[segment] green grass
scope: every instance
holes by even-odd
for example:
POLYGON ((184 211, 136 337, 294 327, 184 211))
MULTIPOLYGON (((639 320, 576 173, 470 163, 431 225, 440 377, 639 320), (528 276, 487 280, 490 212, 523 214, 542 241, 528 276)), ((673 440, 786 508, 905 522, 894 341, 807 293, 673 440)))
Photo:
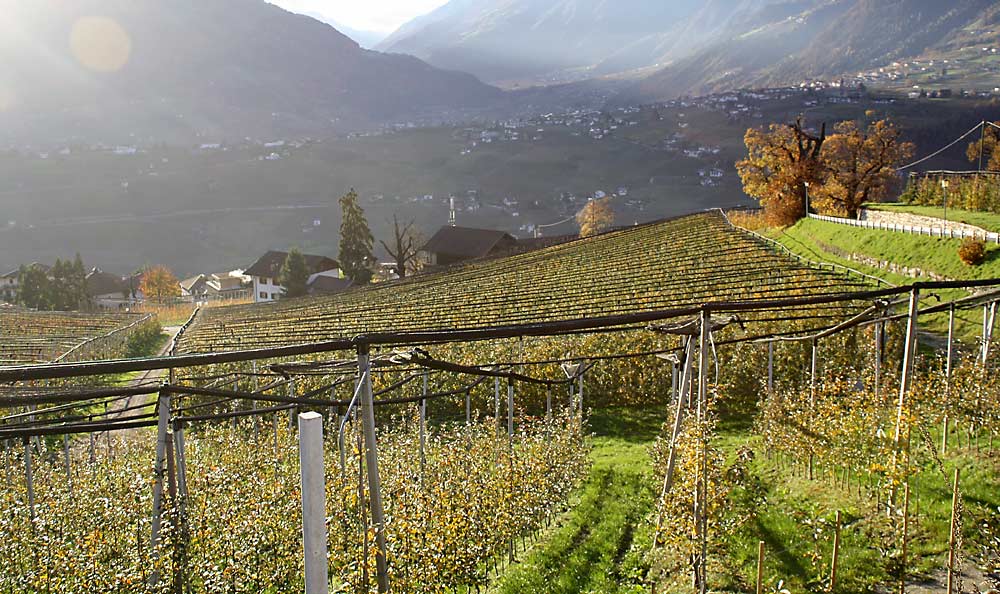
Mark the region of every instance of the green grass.
MULTIPOLYGON (((977 279, 1000 278, 1000 246, 987 245, 987 262, 977 267, 967 266, 959 260, 957 254, 961 241, 885 231, 872 230, 809 219, 784 229, 773 229, 764 233, 781 243, 794 253, 811 260, 839 264, 883 279, 897 285, 905 285, 929 278, 915 279, 860 263, 843 256, 850 254, 857 254, 935 273, 948 278, 963 279, 977 279)), ((956 312, 956 339, 973 345, 981 333, 982 323, 981 309, 956 312)), ((921 330, 940 336, 947 336, 948 314, 921 316, 921 330)), ((943 290, 924 296, 921 307, 929 307, 940 302, 969 296, 969 292, 961 290, 943 290)))
MULTIPOLYGON (((849 491, 828 469, 816 467, 814 481, 807 478, 804 465, 764 457, 758 450, 747 476, 731 494, 726 510, 726 521, 735 524, 731 537, 710 555, 709 580, 711 592, 753 592, 759 540, 765 542, 764 591, 776 591, 779 583, 793 592, 827 591, 836 512, 841 510, 842 522, 837 592, 875 592, 896 581, 883 556, 892 546, 879 547, 885 514, 876 508, 865 477, 861 495, 858 491, 858 476, 852 477, 849 491)), ((595 410, 589 424, 595 435, 592 474, 571 502, 572 506, 502 576, 490 591, 505 594, 526 592, 616 594, 650 591, 646 576, 655 504, 648 448, 659 432, 667 415, 664 409, 616 409, 595 410)), ((955 465, 962 466, 966 553, 975 552, 985 537, 980 527, 987 521, 996 525, 1000 499, 1000 465, 995 457, 978 455, 965 442, 960 450, 957 436, 952 439, 943 474, 923 450, 927 445, 915 437, 913 447, 924 461, 911 484, 909 582, 939 574, 945 560, 950 517, 951 474, 955 465)), ((751 414, 746 411, 725 416, 719 425, 715 443, 732 457, 739 447, 758 444, 751 431, 751 414)), ((656 592, 686 592, 687 577, 682 578, 685 588, 657 587, 656 592)), ((939 437, 932 434, 929 439, 937 445, 939 437)))
POLYGON ((644 556, 651 542, 652 528, 648 520, 654 503, 648 448, 659 432, 666 415, 666 410, 617 408, 595 411, 589 420, 594 433, 592 457, 593 465, 590 476, 576 496, 572 506, 525 556, 505 573, 493 591, 506 594, 525 593, 573 594, 583 592, 614 594, 645 592, 649 587, 642 584, 646 571, 644 556))
POLYGON ((946 211, 940 206, 926 206, 895 203, 874 203, 865 206, 871 210, 906 213, 937 218, 947 218, 947 220, 977 226, 992 232, 1000 232, 1000 214, 988 212, 971 211, 951 208, 946 211))

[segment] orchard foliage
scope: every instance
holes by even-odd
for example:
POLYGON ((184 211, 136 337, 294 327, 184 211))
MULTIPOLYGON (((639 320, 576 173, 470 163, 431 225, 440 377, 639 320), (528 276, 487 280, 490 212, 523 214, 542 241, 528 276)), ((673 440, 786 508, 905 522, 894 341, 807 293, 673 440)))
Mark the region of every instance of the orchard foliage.
MULTIPOLYGON (((235 428, 219 426, 188 430, 186 453, 190 500, 171 500, 161 540, 154 551, 149 549, 151 497, 152 433, 144 432, 98 442, 96 464, 88 464, 85 448, 75 451, 71 483, 59 463, 49 464, 38 458, 35 480, 37 519, 30 523, 23 479, 0 489, 0 592, 167 592, 176 569, 183 572, 196 592, 244 593, 301 591, 303 586, 298 461, 295 440, 283 415, 272 420, 245 421, 235 428), (146 586, 155 571, 163 577, 158 588, 146 586), (180 523, 179 502, 187 509, 187 524, 180 523)), ((394 592, 445 592, 461 586, 484 584, 493 557, 505 554, 511 540, 534 532, 566 499, 588 470, 587 446, 579 430, 579 418, 558 416, 549 420, 521 418, 513 439, 497 435, 493 419, 429 430, 425 473, 421 475, 416 427, 412 417, 401 419, 396 428, 379 432, 379 448, 391 579, 394 592)), ((345 592, 374 591, 374 579, 364 588, 362 567, 375 576, 374 529, 362 521, 367 503, 366 480, 359 491, 359 428, 350 423, 346 433, 346 473, 341 473, 337 440, 327 437, 326 476, 331 579, 345 592)))
POLYGON ((206 352, 241 348, 249 344, 264 347, 353 338, 370 333, 484 328, 643 312, 700 305, 708 301, 733 301, 839 293, 870 288, 865 284, 828 271, 815 270, 765 246, 747 234, 730 226, 720 214, 701 214, 615 232, 510 257, 473 263, 447 272, 420 275, 397 283, 381 283, 332 296, 308 298, 270 305, 266 316, 254 305, 203 309, 181 340, 180 352, 206 352))
POLYGON ((901 202, 918 205, 943 207, 947 201, 947 207, 973 211, 1000 212, 1000 175, 970 175, 962 176, 952 175, 945 177, 927 175, 910 177, 907 187, 900 198, 901 202), (947 188, 942 187, 941 180, 948 180, 947 188))

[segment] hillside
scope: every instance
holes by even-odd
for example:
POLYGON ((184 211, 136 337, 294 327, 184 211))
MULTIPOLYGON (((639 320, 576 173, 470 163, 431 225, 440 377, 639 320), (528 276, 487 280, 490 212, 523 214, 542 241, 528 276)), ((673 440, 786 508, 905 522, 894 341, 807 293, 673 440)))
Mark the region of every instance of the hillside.
MULTIPOLYGON (((744 233, 729 226, 719 214, 702 214, 660 222, 502 259, 474 263, 453 271, 418 276, 401 283, 376 285, 331 297, 288 300, 263 309, 256 305, 205 309, 184 336, 180 348, 186 352, 207 352, 239 347, 238 341, 260 347, 348 338, 367 333, 481 328, 645 312, 693 306, 710 301, 739 301, 794 295, 840 294, 868 285, 833 272, 815 270, 775 252, 744 233)), ((790 317, 808 319, 827 306, 804 307, 790 317)))
POLYGON ((804 80, 833 80, 842 76, 887 66, 894 61, 919 56, 935 48, 951 46, 967 35, 970 29, 994 26, 1000 6, 995 0, 963 0, 945 3, 922 0, 836 0, 808 6, 796 15, 774 11, 769 15, 731 28, 713 44, 698 51, 648 77, 637 86, 642 96, 665 98, 690 93, 712 92, 741 87, 760 87, 796 84, 804 80))
POLYGON ((194 143, 199 138, 215 139, 276 136, 292 133, 318 135, 334 130, 401 120, 427 113, 440 117, 491 104, 500 93, 467 74, 440 71, 412 57, 385 55, 363 49, 330 26, 308 17, 290 13, 260 0, 182 0, 168 3, 154 0, 83 0, 76 2, 2 0, 3 19, 0 28, 0 144, 109 143, 144 141, 194 143))
POLYGON ((561 0, 555 3, 532 0, 453 0, 438 10, 406 24, 377 47, 387 51, 412 54, 437 66, 471 72, 482 78, 502 85, 549 84, 595 77, 624 75, 643 80, 632 92, 647 98, 661 99, 748 87, 777 86, 815 79, 834 80, 959 43, 977 30, 994 27, 1000 4, 995 0, 961 0, 943 3, 926 0, 708 0, 704 2, 653 2, 642 0, 614 3, 597 0, 561 0))
MULTIPOLYGON (((695 12, 701 2, 690 0, 663 2, 652 0, 627 0, 615 2, 596 0, 453 0, 438 10, 406 24, 377 47, 386 51, 413 54, 437 66, 471 72, 489 81, 505 81, 563 79, 567 71, 591 68, 614 57, 619 52, 645 39, 649 40, 655 52, 662 35, 695 12)), ((636 62, 623 56, 629 68, 646 64, 643 58, 636 62)), ((585 73, 571 78, 584 78, 585 73)))

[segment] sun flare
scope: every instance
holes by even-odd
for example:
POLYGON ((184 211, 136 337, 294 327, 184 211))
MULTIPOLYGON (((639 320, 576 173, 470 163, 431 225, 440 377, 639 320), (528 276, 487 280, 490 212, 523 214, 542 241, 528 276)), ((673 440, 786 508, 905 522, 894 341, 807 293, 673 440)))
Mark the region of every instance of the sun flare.
POLYGON ((96 72, 109 73, 119 71, 128 63, 132 49, 132 40, 126 30, 117 22, 111 18, 95 16, 79 18, 74 24, 70 34, 70 47, 74 56, 81 65, 96 72))

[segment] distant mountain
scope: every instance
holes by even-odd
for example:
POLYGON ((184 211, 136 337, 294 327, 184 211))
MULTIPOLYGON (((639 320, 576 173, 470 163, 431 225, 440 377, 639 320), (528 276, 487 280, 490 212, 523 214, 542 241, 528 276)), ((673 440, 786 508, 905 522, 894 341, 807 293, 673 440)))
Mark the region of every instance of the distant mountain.
MULTIPOLYGON (((584 77, 596 66, 610 59, 621 50, 668 31, 696 12, 704 0, 453 0, 441 8, 406 24, 376 47, 380 50, 414 55, 438 67, 468 71, 488 81, 543 80, 547 77, 562 78, 567 71, 583 70, 576 78, 584 77)), ((628 67, 653 63, 629 58, 628 67)))
POLYGON ((460 69, 495 83, 554 83, 601 76, 646 78, 637 88, 642 96, 667 97, 728 89, 735 86, 786 84, 816 77, 833 77, 887 65, 896 59, 914 56, 932 47, 953 43, 964 32, 995 17, 999 0, 464 0, 453 0, 438 10, 408 23, 376 47, 387 51, 412 54, 438 67, 460 69))
POLYGON ((261 0, 55 0, 0 0, 0 145, 16 142, 110 142, 270 137, 286 134, 312 134, 401 120, 430 113, 438 115, 491 105, 502 93, 467 74, 442 71, 412 57, 369 52, 327 24, 280 9, 261 0))
POLYGON ((643 97, 669 98, 682 94, 698 94, 745 86, 771 86, 796 83, 811 79, 827 79, 889 65, 894 61, 917 56, 927 51, 952 45, 970 31, 987 27, 996 29, 1000 13, 1000 2, 993 0, 828 0, 780 4, 736 15, 711 43, 649 76, 637 87, 643 97))
POLYGON ((333 27, 338 31, 359 44, 362 48, 371 49, 375 47, 387 37, 388 33, 373 31, 363 30, 351 27, 338 22, 337 21, 319 13, 313 12, 304 12, 305 16, 310 16, 333 27))

